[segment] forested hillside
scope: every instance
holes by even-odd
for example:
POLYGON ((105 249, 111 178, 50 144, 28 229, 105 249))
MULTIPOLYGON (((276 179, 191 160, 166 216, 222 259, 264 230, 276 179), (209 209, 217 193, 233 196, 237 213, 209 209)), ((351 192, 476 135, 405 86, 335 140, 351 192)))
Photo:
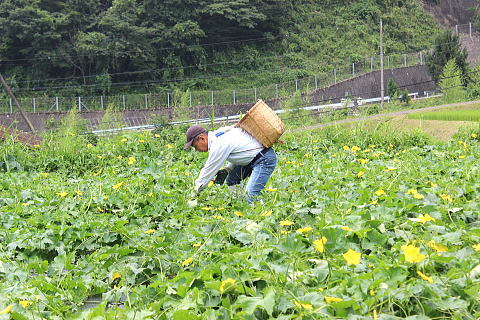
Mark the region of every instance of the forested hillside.
POLYGON ((18 95, 75 94, 107 94, 141 92, 161 92, 177 88, 181 90, 218 89, 233 87, 249 87, 288 80, 364 59, 379 52, 379 19, 383 17, 385 34, 385 50, 387 54, 412 52, 430 48, 439 26, 423 11, 421 0, 328 0, 324 1, 304 0, 218 0, 214 1, 194 0, 112 0, 2 0, 0 4, 0 71, 10 82, 18 95))

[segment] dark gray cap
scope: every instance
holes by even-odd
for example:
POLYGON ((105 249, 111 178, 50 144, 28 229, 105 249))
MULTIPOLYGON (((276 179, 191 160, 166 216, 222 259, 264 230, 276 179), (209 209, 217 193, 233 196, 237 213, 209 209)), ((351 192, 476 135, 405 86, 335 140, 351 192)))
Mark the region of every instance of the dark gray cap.
POLYGON ((189 128, 186 133, 186 141, 187 141, 184 147, 184 149, 186 149, 190 148, 194 139, 198 136, 203 133, 207 133, 207 130, 202 127, 198 125, 194 125, 189 128))

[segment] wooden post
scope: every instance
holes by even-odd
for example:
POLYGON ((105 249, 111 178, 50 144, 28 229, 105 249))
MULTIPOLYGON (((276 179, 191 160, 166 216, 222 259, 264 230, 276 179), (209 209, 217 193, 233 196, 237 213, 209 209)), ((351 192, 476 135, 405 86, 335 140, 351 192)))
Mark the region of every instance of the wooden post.
POLYGON ((0 80, 4 88, 7 92, 11 98, 14 102, 30 129, 34 134, 35 130, 32 124, 28 118, 26 114, 23 110, 21 106, 10 88, 5 80, 1 74, 0 75, 0 80))

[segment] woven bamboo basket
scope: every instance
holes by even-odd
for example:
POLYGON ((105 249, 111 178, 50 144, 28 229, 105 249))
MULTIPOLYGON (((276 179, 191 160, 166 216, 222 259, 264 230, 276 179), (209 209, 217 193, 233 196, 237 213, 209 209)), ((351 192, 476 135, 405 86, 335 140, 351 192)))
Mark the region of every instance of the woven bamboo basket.
POLYGON ((271 147, 285 131, 285 125, 277 115, 261 98, 251 109, 247 111, 245 115, 236 125, 236 126, 241 128, 253 136, 265 147, 271 147))

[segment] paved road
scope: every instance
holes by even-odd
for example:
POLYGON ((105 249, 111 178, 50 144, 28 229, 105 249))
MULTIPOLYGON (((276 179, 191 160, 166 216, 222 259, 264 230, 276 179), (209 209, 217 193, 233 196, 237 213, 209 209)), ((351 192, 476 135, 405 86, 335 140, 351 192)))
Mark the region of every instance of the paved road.
POLYGON ((395 116, 408 114, 416 112, 428 111, 445 108, 456 106, 461 106, 475 104, 479 104, 480 100, 475 100, 477 101, 472 101, 460 103, 449 104, 432 107, 429 107, 417 109, 412 109, 387 113, 383 113, 374 115, 361 117, 344 119, 332 122, 317 124, 292 130, 292 132, 296 132, 301 131, 308 130, 341 124, 368 120, 385 117, 391 117, 395 116))

